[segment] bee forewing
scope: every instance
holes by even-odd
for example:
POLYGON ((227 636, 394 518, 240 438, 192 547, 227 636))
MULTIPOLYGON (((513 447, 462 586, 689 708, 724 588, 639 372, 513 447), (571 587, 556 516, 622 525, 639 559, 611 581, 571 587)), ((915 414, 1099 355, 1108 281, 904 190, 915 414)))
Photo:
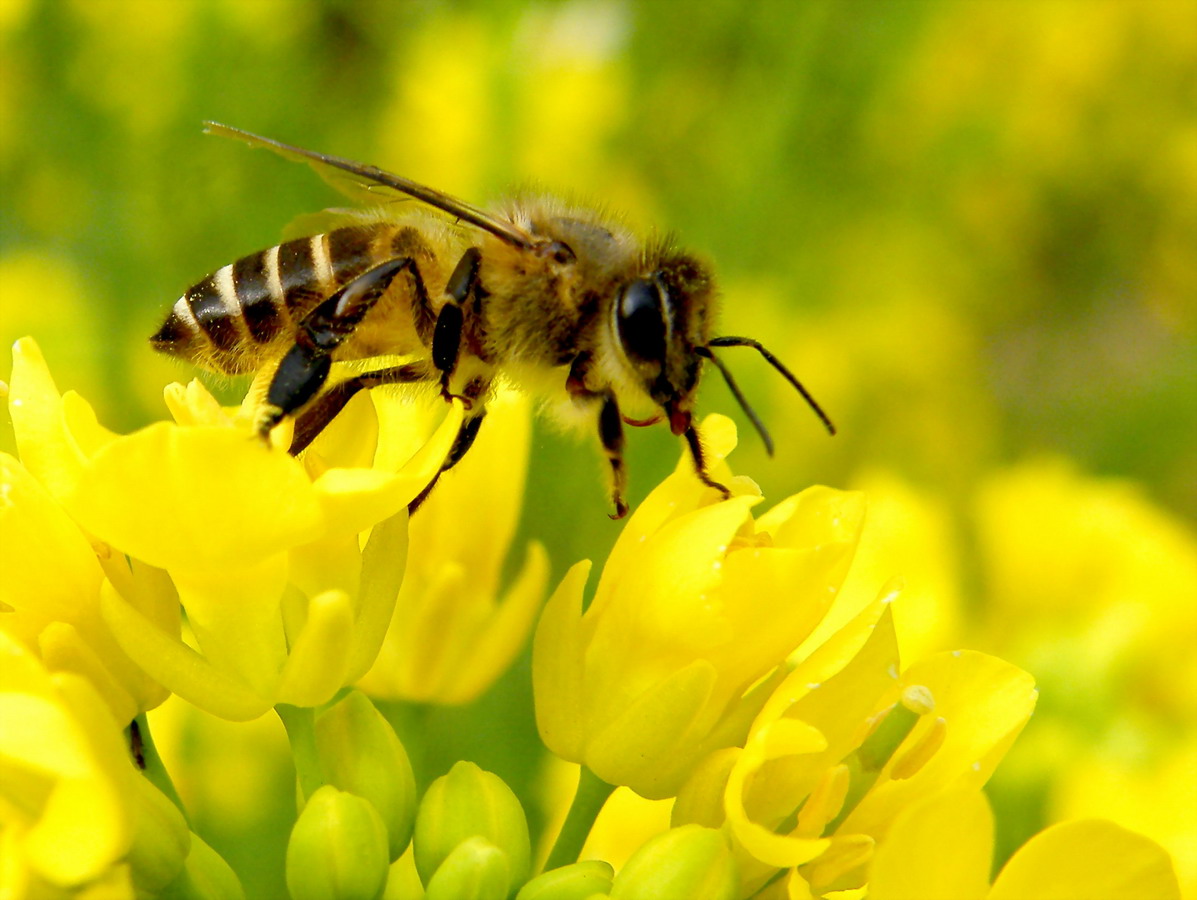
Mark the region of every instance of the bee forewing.
POLYGON ((416 199, 455 218, 483 229, 516 247, 530 249, 537 241, 524 230, 509 220, 494 216, 449 195, 373 166, 365 165, 347 159, 306 150, 229 126, 205 121, 205 132, 242 141, 254 147, 264 147, 288 159, 308 164, 330 185, 353 199, 376 205, 387 196, 404 196, 416 199))

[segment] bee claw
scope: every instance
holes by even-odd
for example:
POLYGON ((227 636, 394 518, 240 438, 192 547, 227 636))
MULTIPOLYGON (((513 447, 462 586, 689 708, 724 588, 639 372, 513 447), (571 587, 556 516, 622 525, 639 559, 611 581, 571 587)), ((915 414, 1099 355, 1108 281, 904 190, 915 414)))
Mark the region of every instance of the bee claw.
POLYGON ((616 510, 613 514, 609 514, 609 518, 616 521, 625 517, 629 511, 629 507, 622 497, 616 496, 613 500, 616 510))

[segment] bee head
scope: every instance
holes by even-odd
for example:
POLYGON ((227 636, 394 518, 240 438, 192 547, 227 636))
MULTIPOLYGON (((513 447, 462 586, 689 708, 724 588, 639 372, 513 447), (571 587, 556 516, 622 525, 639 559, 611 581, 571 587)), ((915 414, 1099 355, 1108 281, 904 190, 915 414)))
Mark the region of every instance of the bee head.
POLYGON ((681 254, 668 254, 660 257, 650 271, 621 286, 613 309, 615 330, 623 354, 640 379, 643 389, 665 413, 674 434, 683 434, 690 426, 692 405, 701 370, 701 359, 695 350, 707 343, 713 292, 713 280, 705 267, 691 257, 681 254))

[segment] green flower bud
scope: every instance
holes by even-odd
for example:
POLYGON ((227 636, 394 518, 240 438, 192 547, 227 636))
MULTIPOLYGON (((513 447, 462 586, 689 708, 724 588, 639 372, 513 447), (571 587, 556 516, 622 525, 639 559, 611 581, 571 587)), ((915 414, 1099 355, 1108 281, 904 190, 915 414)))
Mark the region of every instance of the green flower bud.
POLYGON ((193 832, 190 836, 190 850, 181 873, 159 896, 161 900, 245 900, 244 891, 236 875, 227 862, 193 832))
POLYGON ((417 805, 415 781, 408 757, 402 744, 387 721, 364 694, 354 690, 315 719, 315 738, 323 774, 330 785, 371 801, 387 828, 390 861, 400 857, 411 839, 417 805))
POLYGON ((530 840, 525 816, 519 801, 511 790, 498 776, 484 771, 475 764, 463 761, 457 763, 448 774, 434 781, 424 796, 417 815, 414 840, 414 854, 416 867, 424 884, 429 885, 432 877, 458 845, 474 837, 482 837, 505 854, 510 874, 508 889, 521 884, 527 879, 530 868, 530 840))
POLYGON ((608 863, 596 860, 573 863, 544 873, 528 882, 517 894, 516 900, 585 900, 596 895, 604 895, 612 889, 613 869, 608 863))
POLYGON ((286 854, 286 881, 292 900, 374 900, 382 891, 389 871, 387 833, 384 823, 373 805, 367 800, 326 784, 312 795, 300 814, 292 831, 286 854))
POLYGON ((509 860, 505 853, 483 837, 475 836, 458 844, 444 860, 427 883, 426 900, 506 900, 512 888, 512 881, 509 860))
POLYGON ((732 853, 721 831, 687 824, 656 836, 634 853, 616 878, 610 894, 610 900, 693 900, 698 897, 707 900, 734 900, 738 893, 739 879, 732 853))
POLYGON ((134 884, 139 891, 154 894, 175 880, 182 870, 189 853, 191 837, 186 821, 177 807, 145 777, 138 775, 131 779, 130 803, 134 833, 128 859, 134 884))

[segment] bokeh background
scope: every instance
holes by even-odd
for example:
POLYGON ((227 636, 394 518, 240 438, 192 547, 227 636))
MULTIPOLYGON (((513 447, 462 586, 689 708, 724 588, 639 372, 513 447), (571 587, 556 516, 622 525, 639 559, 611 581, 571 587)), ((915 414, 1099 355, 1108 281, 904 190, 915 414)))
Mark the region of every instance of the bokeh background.
MULTIPOLYGON (((1190 896, 1197 896, 1197 349, 1197 4, 1180 0, 1046 0, 1019 2, 444 2, 237 0, 0 0, 0 344, 34 334, 63 387, 83 391, 109 427, 127 430, 164 416, 161 387, 193 373, 151 353, 145 340, 183 289, 222 264, 277 241, 290 219, 344 202, 305 168, 199 133, 205 118, 383 166, 481 203, 530 184, 619 211, 643 229, 668 231, 715 263, 722 281, 724 333, 757 335, 794 368, 835 419, 842 433, 832 440, 788 387, 750 351, 724 353, 778 441, 769 460, 723 386, 709 378, 701 405, 739 420, 743 444, 732 461, 776 500, 813 482, 868 489, 872 517, 854 584, 862 596, 901 572, 909 588, 897 616, 905 657, 967 645, 1029 668, 1042 688, 1039 710, 989 790, 999 814, 1001 858, 1048 821, 1100 814, 1151 836, 1172 850, 1190 896)), ((252 897, 277 892, 292 796, 284 738, 272 720, 242 727, 166 709, 160 730, 199 831, 235 865, 252 897)), ((424 783, 466 757, 502 774, 526 797, 545 771, 532 723, 527 657, 489 693, 468 708, 391 706, 424 783)), ((583 556, 601 560, 614 541, 596 449, 537 423, 521 538, 546 541, 557 577, 583 556)), ((636 503, 678 460, 678 442, 660 427, 630 435, 631 499, 636 503)))

